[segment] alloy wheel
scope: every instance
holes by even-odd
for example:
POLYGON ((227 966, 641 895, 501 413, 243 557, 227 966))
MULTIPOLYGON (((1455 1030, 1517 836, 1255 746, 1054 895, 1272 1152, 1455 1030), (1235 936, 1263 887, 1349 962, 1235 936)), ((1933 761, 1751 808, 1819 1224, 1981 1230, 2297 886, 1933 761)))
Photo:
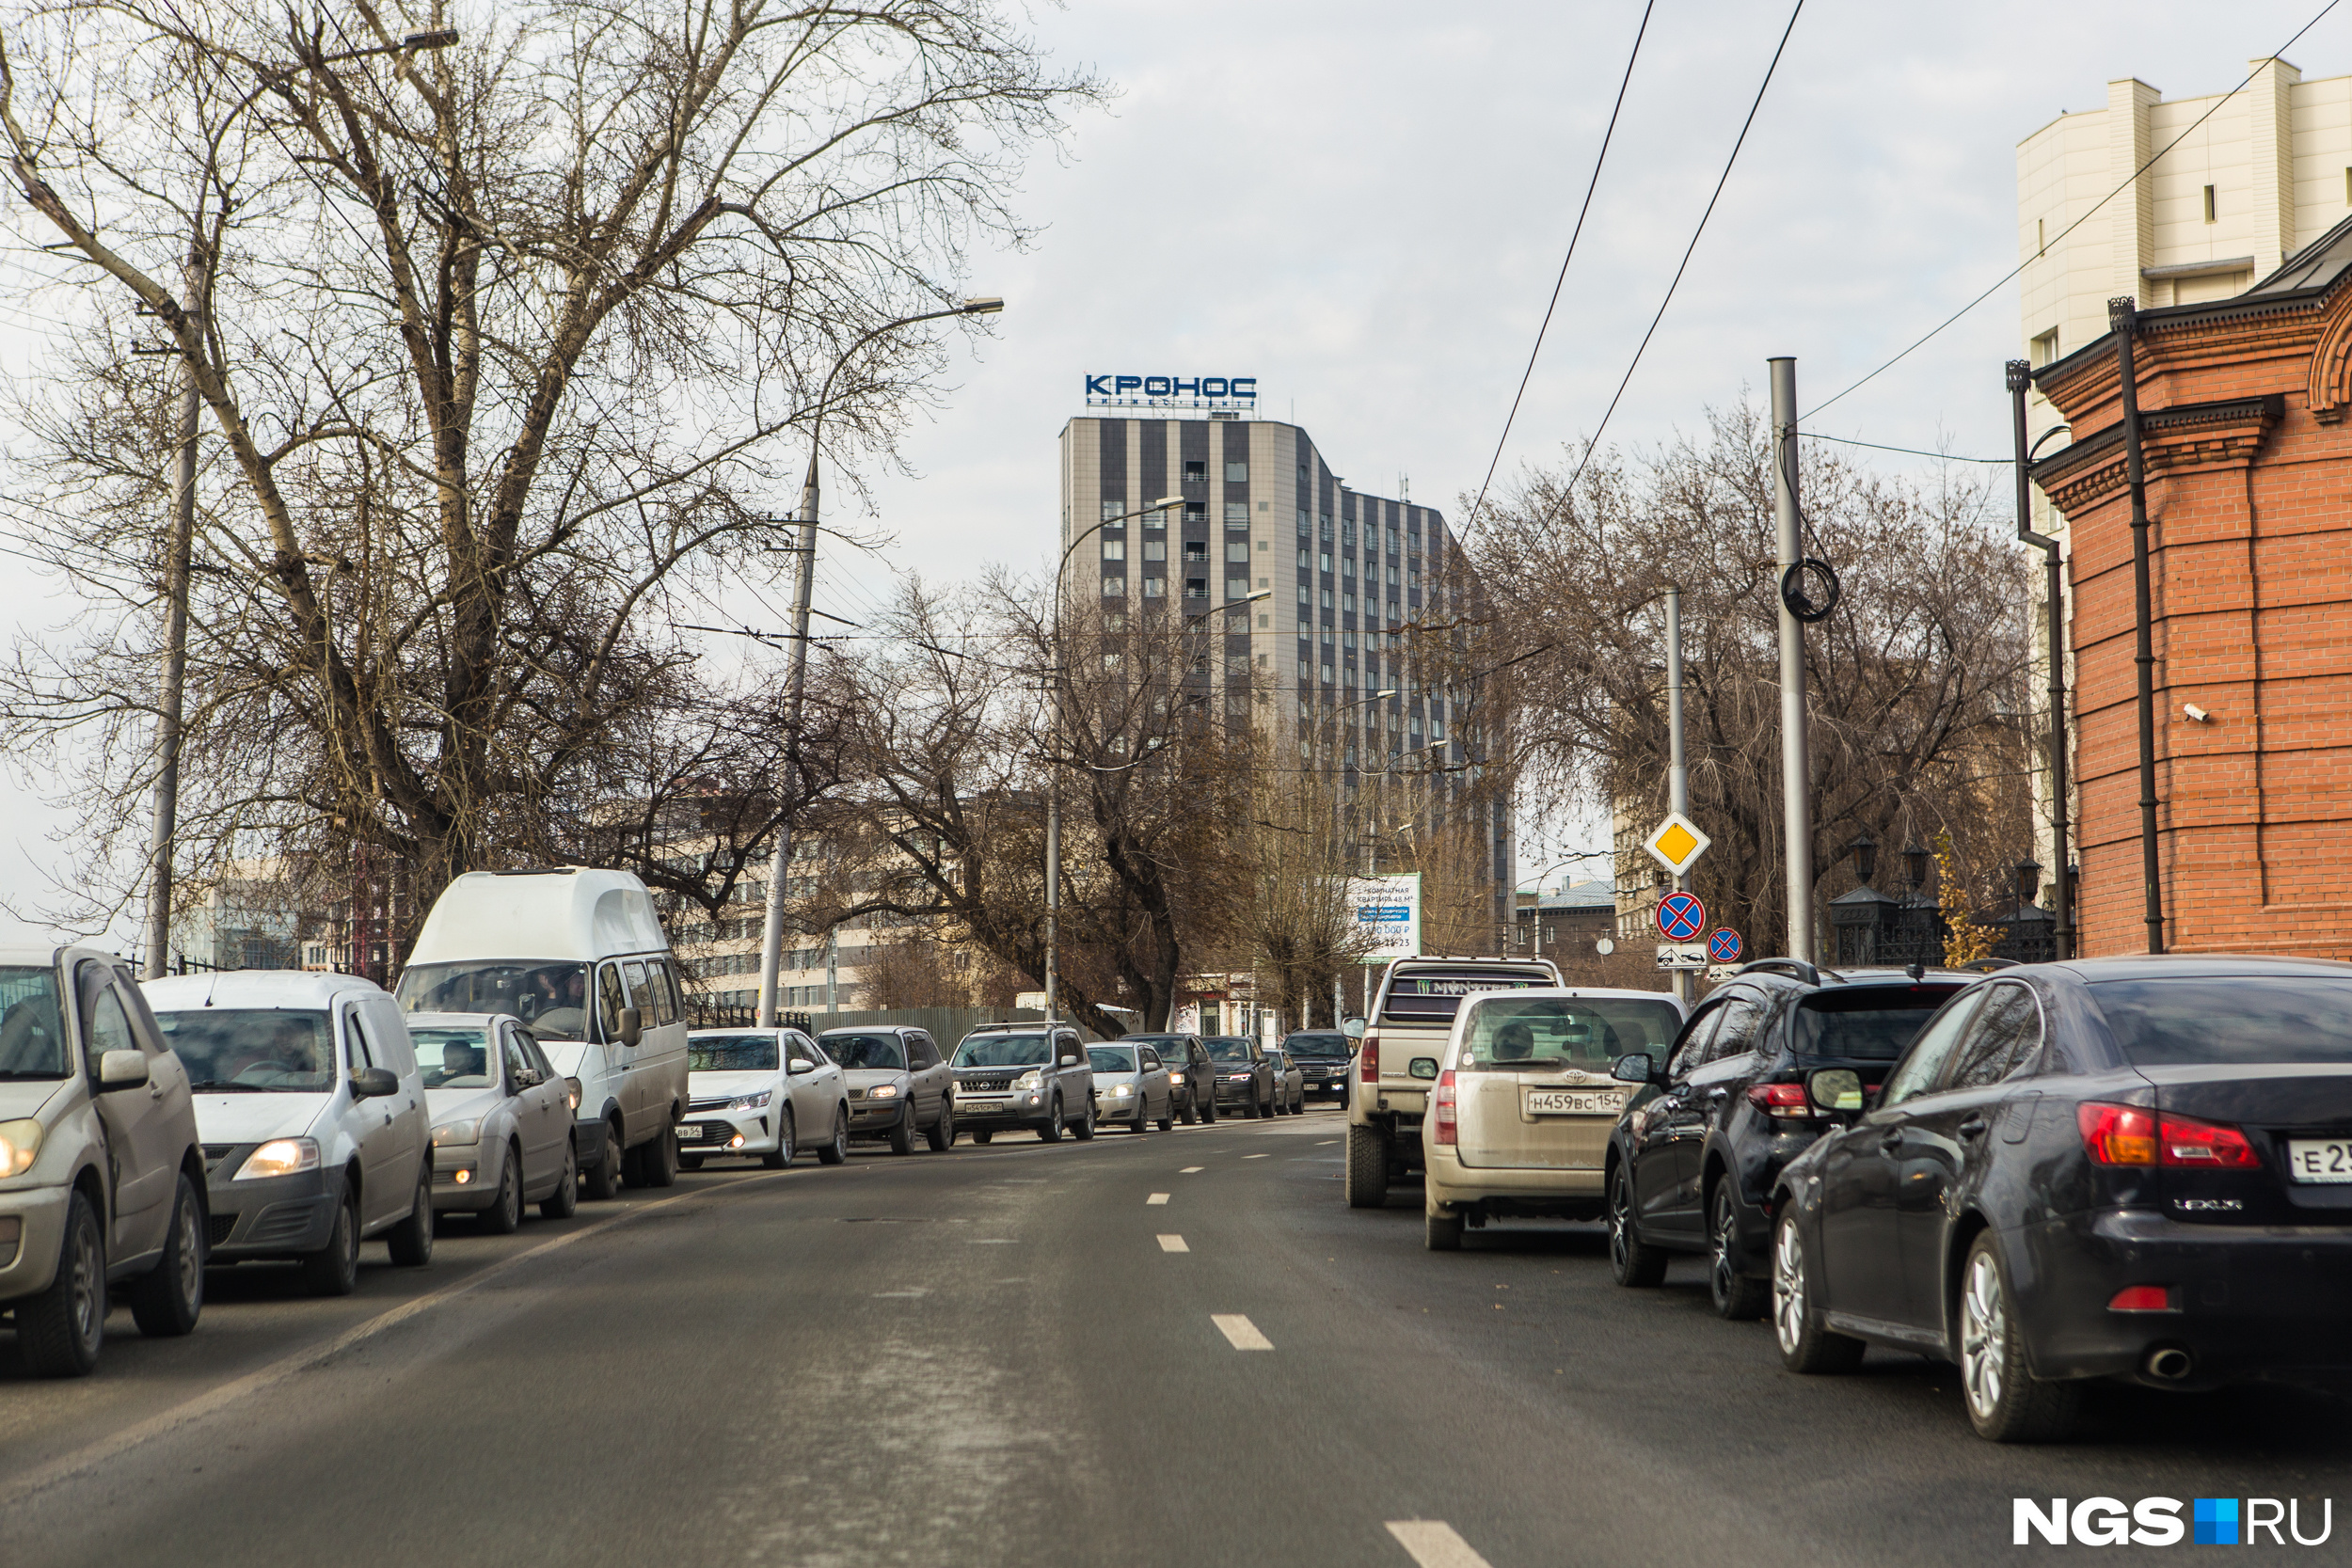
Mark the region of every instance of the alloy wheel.
POLYGON ((1774 1327, 1777 1342, 1784 1354, 1795 1354, 1804 1330, 1807 1307, 1802 1244, 1793 1220, 1784 1220, 1778 1230, 1773 1250, 1772 1289, 1774 1327))
POLYGON ((1719 1186, 1710 1259, 1710 1281, 1715 1300, 1719 1305, 1730 1299, 1738 1287, 1733 1262, 1733 1253, 1736 1238, 1736 1212, 1726 1190, 1719 1186))
POLYGON ((1608 1242, 1613 1266, 1621 1273, 1627 1268, 1629 1239, 1629 1186, 1621 1171, 1612 1183, 1608 1217, 1608 1242))
POLYGON ((1990 1418, 2001 1403, 2010 1329, 2006 1305, 1996 1265, 1989 1253, 1979 1252, 1971 1258, 1963 1291, 1961 1365, 1964 1394, 1971 1412, 1981 1419, 1990 1418))
POLYGON ((183 1302, 200 1303, 202 1296, 203 1271, 206 1253, 205 1237, 199 1225, 197 1206, 191 1202, 177 1205, 176 1224, 178 1228, 178 1285, 183 1302))
POLYGON ((75 1229, 71 1278, 72 1330, 79 1343, 94 1346, 99 1340, 104 1314, 105 1290, 95 1227, 83 1227, 75 1229))

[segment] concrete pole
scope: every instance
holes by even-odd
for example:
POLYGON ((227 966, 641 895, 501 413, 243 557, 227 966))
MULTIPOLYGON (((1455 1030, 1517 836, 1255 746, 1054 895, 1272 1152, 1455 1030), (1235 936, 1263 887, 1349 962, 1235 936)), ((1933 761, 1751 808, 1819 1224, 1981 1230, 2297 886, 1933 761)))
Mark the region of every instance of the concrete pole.
MULTIPOLYGON (((819 506, 818 451, 812 429, 812 451, 801 504, 800 560, 788 663, 787 701, 785 720, 788 749, 783 789, 797 794, 798 781, 787 775, 797 762, 797 744, 803 705, 819 506)), ((768 883, 763 931, 757 1027, 772 1028, 778 1025, 778 985, 783 949, 785 900, 792 840, 790 817, 785 814, 778 822, 768 883)))
MULTIPOLYGON (((177 424, 177 447, 172 495, 171 531, 166 553, 164 648, 166 659, 159 690, 157 733, 158 770, 153 792, 150 874, 143 960, 144 977, 156 979, 167 974, 170 910, 173 896, 177 804, 181 767, 188 595, 192 545, 197 445, 200 418, 200 400, 194 368, 183 355, 177 424)), ((208 285, 201 249, 191 256, 189 309, 201 317, 208 285)))
POLYGON ((1049 762, 1045 843, 1045 892, 1043 976, 1044 1008, 1048 1021, 1057 1017, 1057 927, 1060 859, 1057 775, 1049 762))
MULTIPOLYGON (((1785 861, 1787 869, 1788 955, 1808 962, 1814 958, 1812 849, 1804 657, 1802 625, 1783 602, 1779 609, 1779 670, 1782 715, 1785 861)), ((1799 464, 1794 358, 1781 356, 1769 360, 1772 439, 1777 561, 1784 573, 1803 558, 1798 503, 1799 464)))
MULTIPOLYGON (((1668 587, 1665 595, 1668 714, 1670 752, 1669 783, 1670 809, 1677 815, 1687 816, 1689 805, 1687 765, 1686 761, 1681 615, 1678 587, 1668 587)), ((1691 971, 1678 969, 1672 972, 1673 994, 1688 1003, 1692 990, 1691 971)), ((1676 890, 1688 892, 1689 879, 1687 873, 1676 875, 1676 890)), ((1540 942, 1540 887, 1538 883, 1536 926, 1540 942)))
POLYGON ((827 936, 826 980, 826 1007, 828 1014, 838 1013, 837 990, 838 948, 837 928, 829 928, 827 936))

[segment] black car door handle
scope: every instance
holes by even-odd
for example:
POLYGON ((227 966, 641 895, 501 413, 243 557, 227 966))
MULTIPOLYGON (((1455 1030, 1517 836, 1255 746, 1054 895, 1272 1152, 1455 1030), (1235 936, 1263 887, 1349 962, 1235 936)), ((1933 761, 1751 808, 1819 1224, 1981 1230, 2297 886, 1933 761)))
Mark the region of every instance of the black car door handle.
POLYGON ((1979 1136, 1987 1131, 1988 1122, 1980 1117, 1972 1116, 1959 1125, 1956 1131, 1963 1137, 1974 1138, 1979 1136))
POLYGON ((1718 1087, 1708 1091, 1707 1098, 1708 1103, 1711 1105, 1719 1104, 1728 1098, 1728 1088, 1718 1087))

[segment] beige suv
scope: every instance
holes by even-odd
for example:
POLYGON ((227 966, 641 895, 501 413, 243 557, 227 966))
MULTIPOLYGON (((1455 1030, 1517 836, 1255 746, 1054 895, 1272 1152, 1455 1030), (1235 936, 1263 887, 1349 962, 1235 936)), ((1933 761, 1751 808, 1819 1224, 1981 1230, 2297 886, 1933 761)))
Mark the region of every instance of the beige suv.
POLYGON ((1346 1198, 1352 1208, 1378 1208, 1386 1203, 1389 1183, 1422 1164, 1420 1129, 1457 1010, 1465 996, 1484 991, 1560 986, 1559 972, 1549 960, 1421 956, 1394 960, 1383 975, 1370 1019, 1356 1053, 1346 1106, 1349 1125, 1345 1176, 1346 1198))
POLYGON ((1627 1052, 1662 1053, 1676 1037, 1685 1018, 1682 1004, 1667 993, 1627 990, 1555 989, 1489 993, 1464 998, 1439 1066, 1430 1113, 1422 1123, 1427 1247, 1458 1251, 1466 1225, 1475 1229, 1497 1218, 1600 1219, 1605 1206, 1604 1180, 1609 1142, 1629 1091, 1612 1076, 1614 1061, 1627 1052))
POLYGON ((150 1336, 185 1335, 200 1314, 207 1234, 204 1167, 185 1071, 167 1047, 130 971, 117 958, 90 947, 0 947, 0 1308, 12 1312, 23 1360, 37 1376, 87 1376, 98 1362, 111 1285, 125 1284, 135 1321, 150 1336))

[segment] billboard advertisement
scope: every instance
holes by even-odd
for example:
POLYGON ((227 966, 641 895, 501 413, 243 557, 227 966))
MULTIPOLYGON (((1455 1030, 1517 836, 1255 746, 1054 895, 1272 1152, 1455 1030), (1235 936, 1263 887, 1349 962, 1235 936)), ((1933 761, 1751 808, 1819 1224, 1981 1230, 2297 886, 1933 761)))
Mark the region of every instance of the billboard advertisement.
POLYGON ((1422 895, 1420 873, 1346 878, 1348 900, 1356 926, 1370 942, 1359 959, 1365 963, 1382 963, 1419 953, 1421 942, 1422 895))

